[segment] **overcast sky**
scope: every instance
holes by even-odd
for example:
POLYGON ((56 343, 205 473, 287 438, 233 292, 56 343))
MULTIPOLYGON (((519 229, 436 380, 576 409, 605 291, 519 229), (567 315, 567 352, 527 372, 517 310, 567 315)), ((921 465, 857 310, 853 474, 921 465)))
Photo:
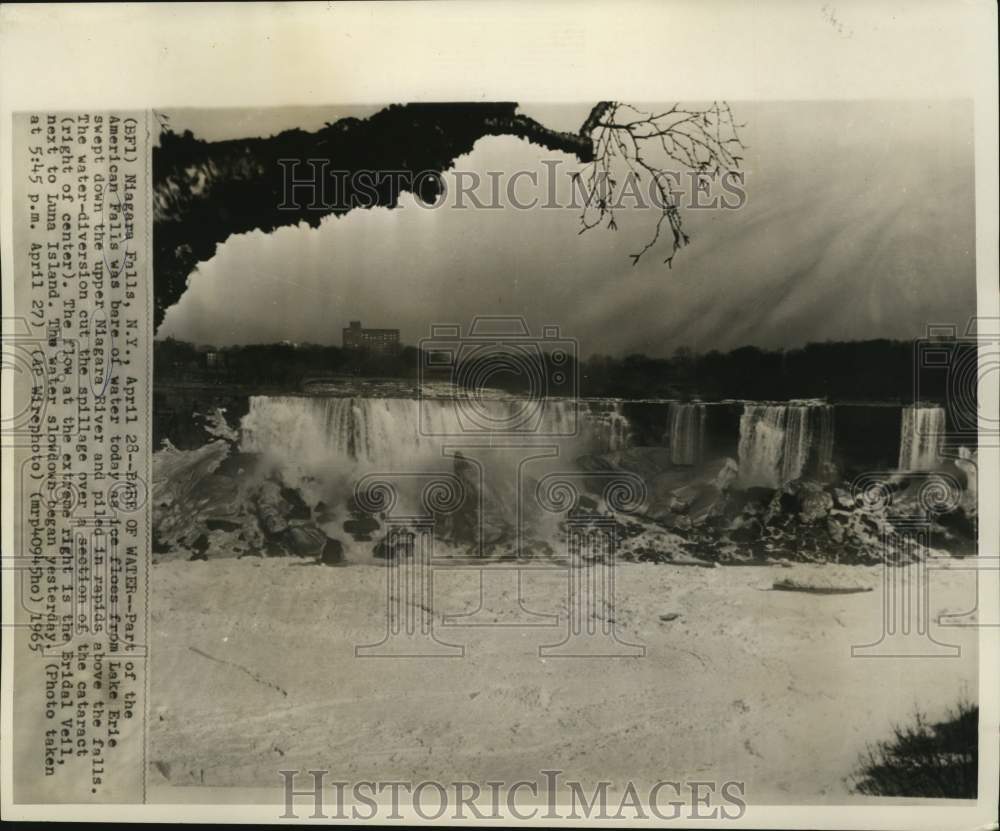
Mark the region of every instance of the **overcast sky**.
MULTIPOLYGON (((474 315, 524 315, 534 329, 557 323, 566 336, 578 338, 582 355, 639 351, 662 356, 683 345, 702 351, 748 345, 792 347, 816 339, 917 338, 929 323, 963 323, 975 310, 974 215, 971 106, 949 102, 731 103, 746 143, 747 204, 740 211, 688 211, 683 220, 693 239, 667 270, 659 248, 632 267, 628 254, 639 249, 652 232, 653 214, 629 208, 619 214, 617 233, 599 228, 580 236, 578 210, 489 210, 425 209, 405 197, 401 209, 360 210, 324 220, 317 230, 299 226, 232 237, 192 275, 187 293, 168 313, 158 335, 220 345, 285 340, 340 344, 341 328, 354 318, 371 327, 400 327, 404 342, 416 344, 434 322, 467 323, 474 315)), ((294 125, 312 130, 345 114, 363 117, 379 109, 351 107, 241 111, 170 111, 170 125, 208 139, 268 135, 294 125)), ((549 172, 542 162, 561 161, 557 184, 563 194, 578 161, 511 137, 488 137, 454 163, 460 171, 536 171, 544 183, 549 172)), ((587 106, 526 106, 522 109, 554 129, 576 131, 591 107, 587 106)))

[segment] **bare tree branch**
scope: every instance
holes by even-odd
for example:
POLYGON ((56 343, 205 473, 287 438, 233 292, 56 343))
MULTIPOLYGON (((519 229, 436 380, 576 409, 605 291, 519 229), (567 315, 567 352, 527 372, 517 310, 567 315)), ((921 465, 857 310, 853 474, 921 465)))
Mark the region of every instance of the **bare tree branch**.
MULTIPOLYGON (((730 110, 724 103, 697 111, 676 105, 661 113, 647 113, 617 102, 596 103, 578 133, 558 132, 517 111, 517 103, 410 104, 389 106, 367 119, 343 118, 315 132, 290 130, 268 138, 205 142, 187 132, 178 136, 162 117, 159 146, 153 150, 154 214, 155 325, 159 326, 168 308, 180 299, 195 268, 215 255, 217 247, 232 235, 305 223, 316 228, 325 216, 347 213, 356 203, 353 183, 348 181, 336 204, 327 206, 309 201, 291 208, 285 203, 285 161, 296 160, 303 164, 328 164, 329 171, 378 171, 443 172, 485 135, 514 135, 549 149, 571 154, 585 165, 583 174, 591 194, 581 216, 581 232, 602 224, 617 228, 613 204, 595 188, 602 179, 610 179, 612 166, 624 162, 632 172, 654 176, 663 207, 649 244, 632 257, 634 262, 659 242, 662 225, 669 227, 673 241, 668 263, 687 238, 681 229, 680 210, 661 173, 670 165, 706 172, 739 165, 740 158, 732 150, 741 146, 730 110), (653 146, 662 148, 662 158, 650 158, 653 146)), ((432 178, 378 184, 367 206, 396 207, 401 194, 416 186, 422 199, 434 201, 440 184, 432 178)))
POLYGON ((660 242, 664 224, 670 231, 669 250, 663 262, 670 266, 677 252, 691 241, 683 229, 680 204, 668 181, 669 174, 693 173, 695 185, 703 187, 727 171, 740 169, 743 159, 739 152, 744 146, 738 130, 744 125, 736 124, 729 104, 717 102, 702 108, 683 107, 677 104, 659 113, 648 112, 620 102, 605 102, 594 109, 584 126, 593 133, 594 156, 579 175, 584 184, 586 197, 580 219, 580 234, 604 224, 611 230, 617 229, 614 192, 618 183, 615 168, 622 168, 639 182, 648 181, 660 212, 650 238, 640 250, 630 255, 634 265, 660 242))

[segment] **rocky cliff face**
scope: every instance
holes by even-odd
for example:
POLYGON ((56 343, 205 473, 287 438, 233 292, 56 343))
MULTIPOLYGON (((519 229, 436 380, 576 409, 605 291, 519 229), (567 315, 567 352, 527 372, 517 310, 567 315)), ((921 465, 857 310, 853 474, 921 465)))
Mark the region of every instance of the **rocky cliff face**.
POLYGON ((334 558, 329 536, 322 530, 320 513, 307 505, 301 495, 268 470, 256 454, 242 453, 236 449, 238 433, 228 426, 221 410, 204 419, 207 433, 214 437, 209 443, 192 450, 179 450, 167 441, 153 459, 153 562, 171 559, 207 559, 249 556, 314 556, 329 560, 334 558))
POLYGON ((943 462, 937 471, 920 474, 893 474, 869 483, 869 491, 842 481, 791 480, 778 488, 739 487, 739 465, 731 458, 716 459, 691 472, 678 471, 665 462, 664 448, 654 447, 580 459, 586 470, 619 471, 640 476, 647 485, 648 499, 640 517, 680 537, 689 553, 710 560, 732 563, 774 560, 856 563, 876 563, 882 560, 889 536, 911 533, 916 525, 929 547, 948 554, 968 555, 976 552, 976 455, 965 450, 959 460, 943 462))
MULTIPOLYGON (((967 555, 976 551, 976 454, 965 450, 957 460, 944 460, 935 472, 887 475, 865 487, 833 478, 797 478, 778 487, 745 487, 737 461, 725 456, 695 465, 677 465, 670 448, 650 445, 579 457, 574 464, 583 491, 573 508, 578 526, 580 516, 608 517, 608 506, 604 500, 609 475, 619 473, 641 479, 647 496, 640 508, 614 514, 617 557, 631 560, 714 562, 734 564, 779 560, 815 562, 876 563, 883 559, 887 538, 919 526, 922 545, 948 554, 967 555)), ((381 558, 399 555, 384 544, 384 517, 362 509, 347 491, 317 499, 315 482, 286 480, 272 458, 238 450, 238 436, 219 411, 203 421, 209 442, 192 450, 180 450, 167 443, 154 457, 154 560, 255 556, 302 556, 337 565, 345 559, 345 542, 381 558)), ((494 486, 459 452, 451 465, 466 494, 459 508, 436 518, 435 537, 458 554, 484 557, 559 556, 564 545, 566 522, 542 511, 528 498, 521 507, 520 551, 512 495, 494 486)), ((529 480, 523 492, 531 496, 537 483, 529 480)))

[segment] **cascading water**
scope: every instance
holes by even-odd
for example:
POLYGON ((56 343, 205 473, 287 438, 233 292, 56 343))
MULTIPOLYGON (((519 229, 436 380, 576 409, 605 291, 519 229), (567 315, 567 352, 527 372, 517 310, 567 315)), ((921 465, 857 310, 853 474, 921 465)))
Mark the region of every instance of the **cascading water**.
POLYGON ((832 408, 826 405, 810 404, 746 404, 740 421, 739 458, 740 482, 746 487, 756 486, 777 488, 786 482, 799 478, 810 469, 819 474, 832 461, 833 441, 833 425, 832 408))
POLYGON ((668 410, 668 438, 672 463, 678 465, 695 465, 701 461, 704 448, 705 426, 705 405, 700 403, 670 403, 668 410))
POLYGON ((519 454, 525 446, 559 447, 557 464, 564 465, 584 454, 622 449, 629 442, 629 426, 620 403, 553 398, 540 401, 508 398, 468 400, 355 397, 254 396, 242 424, 241 450, 263 454, 287 479, 301 485, 315 483, 327 492, 317 498, 330 499, 329 489, 342 490, 367 472, 431 472, 451 469, 455 460, 445 449, 461 449, 463 443, 494 446, 517 445, 510 454, 519 454))
POLYGON ((781 463, 781 482, 786 482, 799 478, 805 468, 813 438, 810 429, 810 409, 803 407, 789 407, 785 411, 786 432, 781 463))
POLYGON ((788 410, 784 407, 746 404, 740 422, 740 436, 738 449, 740 480, 743 485, 776 487, 780 485, 781 467, 785 437, 785 421, 788 410))
POLYGON ((945 430, 945 410, 941 407, 912 406, 902 409, 902 420, 900 450, 898 468, 905 471, 918 471, 934 469, 939 463, 941 456, 941 447, 945 430))
POLYGON ((834 408, 830 406, 824 406, 816 409, 815 413, 819 420, 819 436, 817 460, 817 471, 821 477, 825 477, 832 472, 834 449, 834 408))
POLYGON ((357 464, 381 466, 392 471, 407 462, 425 458, 431 449, 429 440, 418 428, 417 400, 360 398, 274 397, 254 396, 250 401, 249 411, 242 421, 242 450, 263 453, 306 468, 331 465, 351 468, 357 464))
POLYGON ((620 402, 610 401, 590 401, 584 400, 579 402, 580 433, 583 439, 585 452, 605 452, 623 450, 631 444, 631 425, 620 402))

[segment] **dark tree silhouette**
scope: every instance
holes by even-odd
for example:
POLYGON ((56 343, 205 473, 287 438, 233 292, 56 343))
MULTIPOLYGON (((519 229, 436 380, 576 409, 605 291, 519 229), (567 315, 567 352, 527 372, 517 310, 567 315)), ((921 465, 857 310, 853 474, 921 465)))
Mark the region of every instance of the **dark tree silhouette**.
POLYGON ((706 177, 739 165, 737 126, 727 105, 716 103, 700 110, 675 106, 659 113, 647 113, 617 102, 596 103, 578 133, 557 132, 518 112, 516 103, 466 103, 390 105, 367 119, 345 118, 314 132, 292 129, 271 137, 209 142, 199 140, 188 131, 178 136, 164 124, 158 147, 153 150, 155 323, 158 328, 168 308, 179 300, 196 265, 209 259, 229 236, 259 229, 266 232, 303 221, 316 228, 324 216, 344 213, 358 206, 396 207, 400 193, 413 189, 425 201, 434 201, 440 193, 441 180, 423 173, 443 173, 481 137, 508 134, 575 157, 583 164, 588 196, 581 215, 582 231, 604 223, 615 229, 614 205, 602 195, 601 184, 611 182, 623 165, 631 175, 649 177, 658 195, 660 215, 649 243, 632 257, 634 263, 658 242, 664 222, 673 235, 667 263, 686 241, 676 198, 664 173, 671 165, 706 177), (311 164, 310 170, 361 172, 409 171, 411 178, 372 176, 362 187, 352 176, 337 181, 343 190, 327 202, 285 203, 289 159, 311 164))
POLYGON ((924 714, 917 712, 913 724, 894 726, 892 739, 869 746, 851 783, 854 792, 871 796, 976 799, 978 787, 979 706, 963 699, 941 722, 930 722, 924 714))

